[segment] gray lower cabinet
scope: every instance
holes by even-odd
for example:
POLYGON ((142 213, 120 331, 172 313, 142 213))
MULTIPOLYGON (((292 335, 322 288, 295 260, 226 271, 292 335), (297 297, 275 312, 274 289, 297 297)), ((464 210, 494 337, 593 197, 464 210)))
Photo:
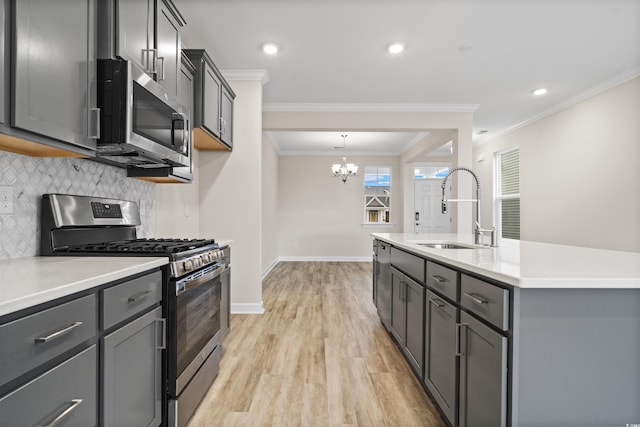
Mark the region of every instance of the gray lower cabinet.
POLYGON ((392 284, 390 260, 390 245, 384 242, 378 241, 378 252, 379 274, 377 284, 377 290, 376 294, 377 302, 377 310, 382 323, 388 329, 390 329, 391 320, 392 292, 392 284))
POLYGON ((400 345, 410 364, 417 374, 422 376, 424 336, 424 299, 425 291, 422 285, 392 267, 391 271, 392 281, 392 305, 390 330, 400 345))
POLYGON ((97 351, 95 344, 77 355, 56 366, 9 394, 0 399, 0 425, 15 427, 47 426, 84 427, 97 426, 97 377, 96 373, 97 351))
POLYGON ((424 381, 426 386, 451 425, 456 427, 457 417, 457 367, 458 361, 456 353, 456 327, 458 312, 457 307, 438 295, 428 290, 426 296, 426 311, 424 381))
POLYGON ((12 126, 30 132, 88 149, 95 149, 99 131, 96 91, 96 0, 85 0, 72 2, 56 0, 49 1, 29 0, 13 1, 15 23, 13 27, 12 42, 15 55, 12 65, 15 88, 12 106, 12 126))
POLYGON ((459 427, 501 427, 507 425, 507 338, 464 312, 460 314, 460 380, 459 403, 459 427))
POLYGON ((103 416, 101 426, 159 426, 162 419, 162 357, 161 352, 164 347, 162 311, 159 307, 153 311, 131 322, 111 333, 103 338, 103 370, 102 374, 103 416))

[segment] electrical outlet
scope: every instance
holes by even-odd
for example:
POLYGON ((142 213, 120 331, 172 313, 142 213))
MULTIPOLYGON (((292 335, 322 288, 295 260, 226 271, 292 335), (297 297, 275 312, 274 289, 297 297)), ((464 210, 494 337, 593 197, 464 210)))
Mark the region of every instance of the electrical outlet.
POLYGON ((13 214, 13 186, 0 186, 0 214, 13 214))

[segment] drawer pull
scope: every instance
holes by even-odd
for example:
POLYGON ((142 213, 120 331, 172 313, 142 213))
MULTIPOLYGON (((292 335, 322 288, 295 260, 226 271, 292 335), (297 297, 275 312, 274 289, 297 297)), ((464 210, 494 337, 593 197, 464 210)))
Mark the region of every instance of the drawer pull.
POLYGON ((469 298, 474 302, 481 305, 482 304, 487 304, 489 301, 485 299, 483 299, 474 294, 472 294, 465 292, 464 295, 469 298))
POLYGON ((76 328, 83 324, 83 322, 74 322, 74 323, 62 329, 47 336, 35 338, 35 343, 45 343, 52 340, 60 337, 72 331, 76 328))
POLYGON ((83 401, 82 399, 73 399, 70 406, 62 412, 54 419, 49 423, 45 425, 37 427, 54 427, 59 424, 77 408, 83 401))
POLYGON ((442 301, 434 299, 430 299, 429 302, 439 308, 443 308, 445 306, 442 302, 442 301))
POLYGON ((437 282, 441 284, 449 281, 449 280, 441 276, 437 275, 432 275, 431 277, 437 282))
POLYGON ((143 291, 133 295, 129 296, 127 300, 130 303, 136 302, 149 296, 153 292, 150 290, 146 290, 148 291, 143 291))

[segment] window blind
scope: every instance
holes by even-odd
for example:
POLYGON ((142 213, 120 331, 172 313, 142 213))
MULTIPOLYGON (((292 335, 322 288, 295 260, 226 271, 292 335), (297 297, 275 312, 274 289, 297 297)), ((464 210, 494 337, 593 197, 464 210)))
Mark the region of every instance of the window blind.
POLYGON ((503 238, 515 239, 520 240, 520 208, 519 151, 518 149, 500 154, 500 187, 501 233, 503 238))

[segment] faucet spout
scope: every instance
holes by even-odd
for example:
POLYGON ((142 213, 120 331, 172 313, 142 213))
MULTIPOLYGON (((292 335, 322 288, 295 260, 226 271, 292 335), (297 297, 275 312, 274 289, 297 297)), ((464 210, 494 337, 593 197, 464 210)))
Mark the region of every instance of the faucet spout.
MULTIPOLYGON (((442 189, 442 197, 441 208, 443 214, 447 212, 447 202, 459 201, 457 200, 451 200, 447 201, 445 194, 446 184, 449 177, 451 175, 455 172, 461 171, 465 171, 471 174, 475 181, 476 185, 476 197, 472 201, 476 202, 475 217, 474 240, 476 244, 482 244, 482 241, 484 233, 491 230, 483 230, 480 225, 481 220, 480 217, 481 194, 479 181, 476 175, 471 169, 464 167, 456 167, 449 172, 443 180, 441 187, 442 189)), ((492 241, 491 246, 495 246, 495 227, 491 233, 492 241)))

